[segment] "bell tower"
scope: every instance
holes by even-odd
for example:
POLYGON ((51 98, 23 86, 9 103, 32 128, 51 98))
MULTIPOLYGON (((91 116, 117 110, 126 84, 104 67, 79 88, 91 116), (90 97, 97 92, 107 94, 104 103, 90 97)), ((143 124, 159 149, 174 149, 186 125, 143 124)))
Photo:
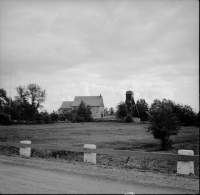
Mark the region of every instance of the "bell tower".
POLYGON ((128 114, 132 116, 133 117, 140 117, 139 114, 139 113, 134 100, 134 95, 133 91, 126 91, 126 98, 125 103, 127 107, 127 110, 128 114))

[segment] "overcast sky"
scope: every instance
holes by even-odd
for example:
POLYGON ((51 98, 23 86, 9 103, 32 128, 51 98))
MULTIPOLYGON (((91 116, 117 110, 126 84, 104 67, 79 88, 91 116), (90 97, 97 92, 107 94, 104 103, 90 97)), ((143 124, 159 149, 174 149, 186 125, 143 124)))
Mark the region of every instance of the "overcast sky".
POLYGON ((194 0, 181 1, 165 0, 150 1, 118 0, 67 0, 42 0, 23 0, 0 0, 0 87, 5 89, 10 97, 10 75, 11 77, 11 97, 16 96, 16 86, 26 86, 31 83, 35 83, 47 91, 47 99, 44 105, 45 109, 50 112, 58 109, 63 101, 73 100, 75 96, 102 95, 106 107, 116 107, 120 101, 125 101, 125 94, 126 90, 132 90, 136 101, 141 98, 145 99, 149 105, 156 99, 170 99, 178 103, 190 105, 194 110, 199 111, 199 2, 194 0))

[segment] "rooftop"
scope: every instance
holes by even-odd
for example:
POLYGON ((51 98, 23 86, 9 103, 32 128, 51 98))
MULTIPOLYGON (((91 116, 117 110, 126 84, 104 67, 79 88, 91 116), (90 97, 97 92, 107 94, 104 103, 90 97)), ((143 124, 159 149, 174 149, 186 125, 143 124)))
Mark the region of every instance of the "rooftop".
POLYGON ((72 104, 72 106, 75 106, 76 107, 80 105, 81 101, 83 101, 86 105, 91 106, 97 106, 104 107, 103 99, 102 96, 75 96, 74 100, 72 104))
POLYGON ((73 101, 63 101, 61 107, 59 108, 71 108, 72 106, 73 101))

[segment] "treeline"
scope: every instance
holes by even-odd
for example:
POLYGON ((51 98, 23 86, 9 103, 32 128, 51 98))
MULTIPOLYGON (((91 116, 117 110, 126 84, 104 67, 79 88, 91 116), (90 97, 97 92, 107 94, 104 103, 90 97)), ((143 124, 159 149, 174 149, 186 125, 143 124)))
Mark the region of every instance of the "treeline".
MULTIPOLYGON (((178 104, 173 101, 165 99, 164 98, 161 102, 159 99, 155 99, 151 105, 149 106, 145 99, 138 99, 136 103, 136 108, 138 112, 141 119, 143 119, 144 114, 146 116, 150 116, 154 115, 155 111, 160 110, 162 110, 162 102, 164 101, 167 106, 170 107, 172 113, 177 117, 180 122, 181 125, 186 126, 199 126, 199 112, 197 113, 194 112, 192 108, 188 105, 178 104)), ((121 102, 117 105, 117 109, 115 114, 117 117, 118 118, 124 118, 128 116, 127 112, 127 108, 125 102, 121 102)), ((143 120, 150 120, 150 117, 146 118, 143 120)), ((131 116, 127 117, 130 118, 130 117, 131 116)))
POLYGON ((30 124, 31 123, 43 124, 44 123, 50 123, 56 121, 58 121, 58 115, 54 112, 50 113, 50 114, 46 111, 39 112, 39 109, 43 108, 42 103, 44 103, 46 99, 46 90, 42 90, 41 87, 36 84, 30 84, 26 87, 24 86, 20 86, 16 88, 17 94, 14 99, 9 98, 7 97, 7 93, 4 89, 0 89, 0 124, 12 124, 16 120, 19 124, 24 123, 30 124))
POLYGON ((78 122, 89 122, 93 121, 93 119, 91 109, 89 106, 86 106, 85 102, 81 101, 79 106, 78 106, 76 110, 63 110, 59 115, 59 120, 62 121, 68 121, 73 123, 78 122))
POLYGON ((54 110, 51 114, 46 111, 39 112, 39 109, 43 108, 42 102, 43 104, 46 99, 46 91, 41 89, 37 84, 30 84, 26 87, 20 86, 16 88, 17 95, 13 100, 7 97, 7 93, 4 89, 0 89, 0 124, 4 124, 7 125, 15 123, 20 124, 48 124, 60 121, 65 121, 67 120, 71 122, 89 122, 93 120, 92 115, 91 109, 82 101, 79 106, 76 110, 67 111, 58 115, 54 110))
MULTIPOLYGON (((41 87, 36 84, 30 84, 26 86, 20 86, 16 88, 17 94, 14 99, 8 98, 7 93, 4 89, 0 89, 0 124, 10 124, 17 120, 19 124, 20 123, 35 124, 46 124, 56 122, 60 120, 64 121, 77 122, 88 122, 93 121, 92 114, 90 107, 86 106, 84 102, 81 102, 79 106, 76 110, 65 111, 58 115, 57 112, 48 113, 47 111, 43 111, 39 112, 39 109, 43 108, 42 102, 43 104, 46 99, 46 90, 42 90, 41 87)), ((187 105, 178 104, 170 100, 164 99, 161 102, 159 99, 155 99, 151 105, 149 106, 145 99, 139 99, 136 103, 137 112, 139 113, 141 120, 150 120, 150 116, 154 115, 155 111, 162 110, 163 102, 169 107, 171 111, 178 119, 181 125, 188 126, 199 126, 199 112, 195 113, 191 107, 187 105)), ((124 119, 125 117, 125 122, 132 122, 131 116, 128 116, 126 104, 123 102, 121 102, 116 106, 116 113, 113 108, 104 108, 104 116, 111 116, 113 115, 120 119, 124 119)))

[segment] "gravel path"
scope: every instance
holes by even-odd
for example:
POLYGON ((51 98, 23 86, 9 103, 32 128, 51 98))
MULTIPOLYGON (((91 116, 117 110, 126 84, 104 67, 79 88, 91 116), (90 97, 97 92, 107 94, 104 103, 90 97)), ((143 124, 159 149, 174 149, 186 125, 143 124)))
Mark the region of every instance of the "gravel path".
POLYGON ((87 163, 70 163, 63 160, 32 158, 25 158, 18 156, 8 156, 0 155, 0 193, 54 193, 66 193, 64 194, 73 193, 93 194, 96 193, 101 194, 105 193, 109 194, 111 193, 124 194, 128 192, 133 192, 136 194, 152 194, 179 194, 187 193, 185 194, 199 193, 199 179, 188 176, 172 175, 160 173, 142 172, 136 169, 119 169, 107 166, 92 165, 87 163))

